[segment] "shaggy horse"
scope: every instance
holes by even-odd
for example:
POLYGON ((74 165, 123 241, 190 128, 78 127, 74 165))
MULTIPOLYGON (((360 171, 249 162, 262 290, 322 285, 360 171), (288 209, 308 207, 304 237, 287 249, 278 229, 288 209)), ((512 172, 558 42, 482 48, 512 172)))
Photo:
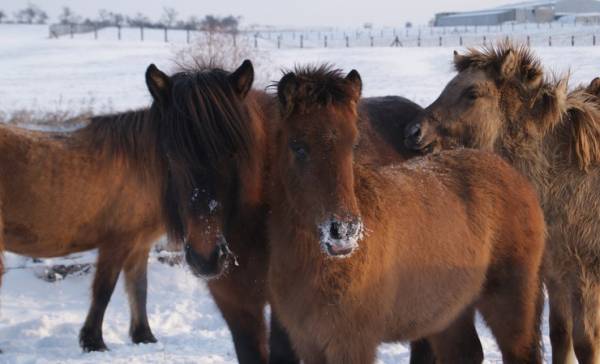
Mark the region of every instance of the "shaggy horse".
POLYGON ((525 47, 516 47, 508 43, 489 48, 472 49, 464 56, 455 52, 454 62, 458 73, 435 102, 424 111, 406 130, 408 146, 420 150, 432 150, 464 146, 497 152, 533 182, 542 203, 548 227, 548 241, 544 267, 545 282, 548 290, 550 307, 550 333, 554 363, 564 363, 569 360, 573 347, 579 363, 598 363, 600 358, 600 222, 598 193, 600 184, 600 104, 598 97, 599 83, 596 79, 586 88, 579 88, 567 94, 567 81, 545 78, 538 59, 525 47))
MULTIPOLYGON (((210 164, 216 155, 237 155, 240 135, 233 120, 238 120, 235 108, 230 109, 231 118, 221 120, 219 125, 201 122, 211 110, 203 109, 208 97, 218 99, 224 95, 209 92, 213 84, 208 72, 181 73, 171 78, 172 92, 167 95, 150 89, 161 102, 173 102, 174 107, 167 114, 155 104, 149 109, 93 118, 88 126, 75 131, 46 133, 2 125, 0 129, 0 221, 0 246, 9 251, 33 257, 53 257, 98 248, 98 260, 92 291, 92 303, 80 334, 80 344, 85 351, 107 350, 101 334, 103 317, 121 270, 123 270, 131 311, 130 335, 134 343, 156 342, 148 323, 146 310, 148 253, 154 241, 164 233, 167 226, 173 236, 210 249, 214 248, 213 240, 220 241, 207 264, 206 271, 215 274, 227 248, 216 234, 210 234, 200 227, 218 223, 222 220, 220 208, 212 203, 214 186, 206 178, 201 166, 210 164), (202 146, 184 142, 194 130, 200 130, 207 138, 202 146), (219 144, 211 144, 212 139, 219 139, 219 144), (231 139, 231 145, 223 142, 231 139)), ((231 85, 231 91, 240 82, 237 74, 224 76, 231 85)), ((156 68, 151 66, 148 75, 150 84, 156 68)))
POLYGON ((478 309, 489 324, 507 363, 540 363, 538 314, 541 290, 539 271, 544 249, 544 220, 535 192, 525 178, 494 154, 467 150, 449 152, 394 165, 381 165, 378 160, 360 152, 363 135, 359 131, 357 106, 362 85, 358 72, 352 71, 345 78, 337 70, 305 68, 286 74, 278 84, 281 119, 273 133, 269 228, 270 257, 268 278, 273 306, 299 355, 307 363, 373 363, 379 342, 427 338, 440 362, 477 362, 482 359, 465 357, 461 347, 462 329, 472 324, 472 309, 478 309))
MULTIPOLYGON (((267 363, 269 355, 270 363, 288 363, 297 362, 284 330, 280 327, 275 316, 271 318, 270 352, 268 356, 266 330, 263 311, 269 299, 266 280, 268 265, 268 254, 266 222, 269 210, 266 191, 270 173, 271 165, 268 153, 271 133, 278 118, 277 99, 263 92, 251 89, 254 74, 251 62, 245 61, 235 73, 242 82, 236 88, 236 92, 224 94, 229 100, 205 100, 203 107, 210 111, 203 122, 217 126, 221 124, 223 115, 229 115, 230 110, 239 108, 235 115, 236 123, 246 136, 235 141, 241 144, 236 149, 248 151, 231 161, 227 155, 205 170, 215 188, 220 188, 224 192, 215 194, 213 205, 223 209, 221 223, 208 229, 214 234, 221 233, 233 253, 223 259, 222 264, 228 267, 208 281, 208 287, 231 331, 239 363, 267 363)), ((418 105, 400 97, 379 97, 363 99, 359 106, 359 127, 363 135, 358 153, 364 153, 368 150, 372 158, 382 161, 401 161, 415 155, 403 147, 403 126, 422 110, 418 105)), ((198 276, 206 276, 205 263, 214 249, 207 249, 197 245, 202 239, 187 243, 187 261, 198 276)), ((161 72, 150 70, 149 85, 154 94, 170 94, 172 81, 170 77, 161 72)), ((205 136, 206 130, 181 134, 189 145, 205 145, 207 139, 214 143, 230 143, 205 136)), ((225 73, 211 87, 211 92, 216 93, 221 89, 231 87, 225 73)), ((159 97, 156 104, 165 114, 176 107, 174 101, 163 103, 159 97)))

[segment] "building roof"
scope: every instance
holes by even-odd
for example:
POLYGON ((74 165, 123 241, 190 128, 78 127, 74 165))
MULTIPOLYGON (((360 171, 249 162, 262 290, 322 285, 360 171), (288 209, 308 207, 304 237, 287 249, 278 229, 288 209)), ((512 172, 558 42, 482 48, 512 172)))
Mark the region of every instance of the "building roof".
POLYGON ((527 1, 509 4, 496 7, 493 9, 512 9, 519 8, 517 9, 526 8, 533 8, 537 7, 550 6, 554 5, 560 1, 556 0, 533 0, 531 1, 527 1))

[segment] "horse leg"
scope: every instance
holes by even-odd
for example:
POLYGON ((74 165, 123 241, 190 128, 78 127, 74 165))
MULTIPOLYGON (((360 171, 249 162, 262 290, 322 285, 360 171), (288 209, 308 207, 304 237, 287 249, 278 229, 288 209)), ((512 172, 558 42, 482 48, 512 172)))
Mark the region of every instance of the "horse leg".
POLYGON ((129 334, 134 344, 145 343, 155 343, 157 340, 152 333, 148 322, 146 305, 147 299, 147 265, 149 252, 151 245, 147 244, 148 245, 135 250, 129 255, 124 264, 125 284, 130 306, 131 317, 129 334))
POLYGON ((261 363, 267 363, 267 348, 266 327, 263 310, 265 306, 266 302, 250 301, 239 288, 232 282, 236 277, 229 276, 218 281, 210 282, 209 287, 215 302, 219 308, 231 332, 238 360, 240 364, 261 363))
POLYGON ((581 282, 580 287, 576 287, 572 299, 573 329, 573 338, 575 354, 580 364, 585 364, 600 363, 600 352, 598 347, 600 336, 600 327, 598 313, 600 308, 599 301, 599 291, 597 286, 593 284, 587 285, 588 282, 581 282))
MULTIPOLYGON (((467 363, 479 364, 483 362, 484 356, 483 350, 475 326, 474 320, 475 312, 473 307, 466 310, 445 330, 428 338, 434 353, 434 360, 438 363, 467 363)), ((411 353, 411 363, 412 361, 412 351, 411 353)))
POLYGON ((528 363, 533 364, 542 362, 540 345, 541 341, 540 325, 543 306, 542 283, 539 276, 539 270, 537 266, 526 262, 511 261, 497 271, 489 274, 486 288, 477 306, 490 328, 495 337, 503 357, 503 363, 528 363))
POLYGON ((572 326, 570 295, 563 282, 558 282, 548 278, 546 284, 548 292, 550 315, 549 319, 550 331, 550 337, 552 348, 552 364, 564 364, 573 363, 574 359, 572 341, 572 326))
POLYGON ((288 333, 278 320, 276 313, 272 309, 271 316, 271 328, 269 340, 269 364, 296 364, 300 362, 293 349, 288 333))
POLYGON ((416 341, 412 341, 410 344, 411 351, 410 356, 410 364, 436 364, 436 359, 432 347, 427 339, 421 339, 416 341))
POLYGON ((80 332, 79 339, 80 345, 85 352, 98 351, 104 351, 108 349, 103 341, 102 332, 102 324, 105 311, 115 287, 124 259, 123 252, 116 249, 109 249, 101 247, 99 250, 96 271, 92 291, 92 302, 85 322, 80 332))

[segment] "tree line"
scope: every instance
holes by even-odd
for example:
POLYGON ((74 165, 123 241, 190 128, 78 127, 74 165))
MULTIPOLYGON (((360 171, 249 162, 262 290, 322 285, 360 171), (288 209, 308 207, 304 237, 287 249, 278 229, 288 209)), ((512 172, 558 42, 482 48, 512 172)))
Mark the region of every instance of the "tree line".
MULTIPOLYGON (((215 32, 236 33, 238 29, 241 17, 231 15, 222 17, 211 15, 207 15, 202 18, 194 15, 190 16, 186 19, 180 18, 178 12, 173 8, 164 6, 162 16, 157 20, 153 20, 144 14, 139 12, 132 16, 103 9, 99 10, 97 16, 92 18, 85 18, 76 13, 69 7, 66 6, 62 8, 58 18, 58 23, 65 25, 75 25, 79 24, 92 25, 100 27, 115 26, 126 26, 156 28, 195 29, 215 32)), ((48 14, 35 4, 29 3, 26 7, 13 13, 12 19, 5 11, 0 9, 0 23, 37 24, 47 24, 49 18, 48 14)))

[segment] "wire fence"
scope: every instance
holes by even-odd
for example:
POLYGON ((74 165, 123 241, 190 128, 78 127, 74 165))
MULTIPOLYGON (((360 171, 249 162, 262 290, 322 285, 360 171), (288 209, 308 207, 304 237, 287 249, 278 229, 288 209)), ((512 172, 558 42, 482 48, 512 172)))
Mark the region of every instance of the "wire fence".
MULTIPOLYGON (((397 47, 463 47, 484 45, 508 39, 532 46, 593 46, 600 45, 600 23, 572 23, 556 22, 540 24, 507 24, 495 26, 423 27, 408 28, 354 29, 329 28, 313 29, 246 29, 230 35, 232 43, 242 38, 257 48, 276 48, 283 49, 306 48, 397 47)), ((205 32, 194 29, 148 28, 142 27, 108 27, 102 28, 91 25, 82 26, 63 25, 50 27, 50 38, 64 37, 103 40, 114 40, 189 43, 205 32)))

